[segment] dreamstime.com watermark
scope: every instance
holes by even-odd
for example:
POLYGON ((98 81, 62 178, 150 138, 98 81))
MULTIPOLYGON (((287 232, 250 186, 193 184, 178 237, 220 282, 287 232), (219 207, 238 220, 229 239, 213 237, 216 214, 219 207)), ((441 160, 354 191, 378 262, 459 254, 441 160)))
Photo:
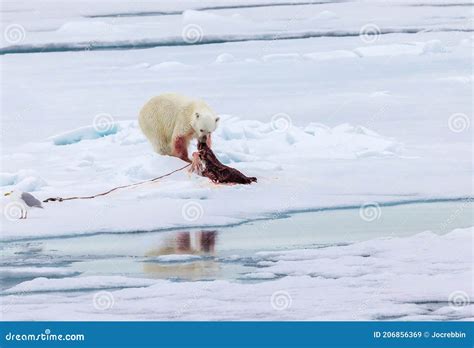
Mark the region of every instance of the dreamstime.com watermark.
POLYGON ((95 293, 92 300, 94 308, 98 310, 102 310, 103 311, 111 309, 114 305, 115 303, 115 299, 112 293, 108 291, 100 291, 96 293, 95 293))
POLYGON ((271 296, 270 302, 273 309, 280 311, 286 310, 287 309, 291 307, 292 303, 292 299, 291 295, 286 291, 280 290, 279 291, 275 291, 271 296))
POLYGON ((278 113, 274 115, 273 114, 271 121, 271 126, 274 131, 281 132, 285 132, 289 130, 292 126, 292 120, 290 116, 288 114, 284 113, 278 113))
POLYGON ((381 30, 379 26, 373 23, 368 23, 361 27, 359 32, 359 36, 362 42, 366 43, 367 44, 372 44, 378 41, 380 37, 381 33, 381 30))
POLYGON ((50 329, 46 329, 43 333, 14 333, 10 332, 5 335, 5 340, 8 341, 85 341, 85 335, 76 333, 72 334, 53 334, 50 329))
POLYGON ((104 135, 108 134, 116 129, 117 125, 112 115, 107 113, 100 113, 95 116, 93 120, 93 126, 94 130, 100 134, 104 135))
POLYGON ((193 222, 198 220, 201 219, 204 214, 204 209, 202 205, 199 202, 195 201, 189 201, 183 205, 181 213, 182 213, 182 217, 187 221, 193 222))
POLYGON ((201 26, 192 23, 187 25, 182 29, 182 37, 183 41, 189 44, 194 44, 198 43, 202 41, 204 37, 204 32, 201 26))
POLYGON ((372 222, 381 218, 382 212, 380 206, 377 202, 365 202, 359 209, 359 215, 361 219, 367 222, 372 222))
POLYGON ((462 113, 456 113, 451 115, 448 119, 448 126, 451 131, 455 133, 460 133, 465 131, 469 129, 470 127, 470 123, 471 123, 470 119, 466 114, 462 113))
POLYGON ((469 296, 466 292, 458 290, 451 293, 448 298, 449 306, 453 309, 458 310, 464 307, 465 307, 469 306, 471 302, 469 296))
POLYGON ((26 205, 20 202, 14 201, 6 204, 3 209, 3 214, 6 219, 10 221, 13 221, 21 218, 23 214, 23 213, 27 211, 27 209, 26 205))
POLYGON ((22 25, 18 24, 9 24, 5 29, 3 35, 4 33, 4 39, 7 43, 12 44, 18 44, 22 42, 25 39, 26 35, 26 31, 24 27, 22 25))

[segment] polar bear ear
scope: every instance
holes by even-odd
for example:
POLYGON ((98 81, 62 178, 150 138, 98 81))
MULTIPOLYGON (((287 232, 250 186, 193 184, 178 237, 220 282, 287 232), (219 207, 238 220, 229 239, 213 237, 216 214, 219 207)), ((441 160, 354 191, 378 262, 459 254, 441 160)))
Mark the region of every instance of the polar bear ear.
POLYGON ((220 119, 220 117, 216 117, 215 122, 218 123, 220 119))

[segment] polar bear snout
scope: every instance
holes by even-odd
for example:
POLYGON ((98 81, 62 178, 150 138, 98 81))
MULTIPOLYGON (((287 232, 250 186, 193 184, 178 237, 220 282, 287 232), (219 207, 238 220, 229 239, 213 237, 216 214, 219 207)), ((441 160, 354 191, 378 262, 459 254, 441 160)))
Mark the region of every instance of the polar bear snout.
POLYGON ((208 139, 211 136, 212 132, 211 130, 200 129, 198 132, 198 136, 197 137, 199 142, 202 143, 206 143, 208 139))

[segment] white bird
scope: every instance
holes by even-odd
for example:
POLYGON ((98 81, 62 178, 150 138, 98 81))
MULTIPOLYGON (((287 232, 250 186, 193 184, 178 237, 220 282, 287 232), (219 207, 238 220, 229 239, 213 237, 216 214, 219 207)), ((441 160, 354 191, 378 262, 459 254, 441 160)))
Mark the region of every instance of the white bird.
POLYGON ((27 217, 27 210, 30 208, 39 208, 43 209, 43 207, 41 203, 41 201, 36 198, 31 194, 27 192, 10 191, 10 192, 5 193, 4 196, 9 196, 14 200, 19 202, 20 204, 20 219, 26 219, 27 217))

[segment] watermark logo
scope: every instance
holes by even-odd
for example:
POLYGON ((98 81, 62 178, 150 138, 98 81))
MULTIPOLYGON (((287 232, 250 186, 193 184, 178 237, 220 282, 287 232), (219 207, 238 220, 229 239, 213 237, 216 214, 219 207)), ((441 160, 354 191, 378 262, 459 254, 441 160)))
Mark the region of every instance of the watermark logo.
POLYGON ((272 308, 276 310, 281 311, 285 310, 291 307, 292 303, 292 298, 288 292, 286 291, 281 290, 273 293, 270 301, 272 308))
POLYGON ((16 220, 21 218, 26 211, 27 209, 26 205, 20 202, 14 201, 6 204, 3 209, 3 214, 6 219, 10 221, 16 220))
POLYGON ((6 27, 4 31, 4 37, 5 41, 11 44, 17 44, 21 42, 25 39, 26 35, 26 33, 25 29, 22 25, 16 24, 11 24, 6 27))
POLYGON ((380 219, 382 213, 379 204, 375 202, 367 202, 369 203, 365 203, 360 207, 359 211, 359 215, 361 219, 367 222, 371 222, 380 219))
POLYGON ((291 118, 288 114, 282 113, 278 113, 274 115, 273 114, 271 121, 271 126, 274 131, 280 132, 284 132, 288 131, 291 127, 292 126, 292 122, 291 118))
POLYGON ((204 212, 204 210, 202 206, 199 202, 194 201, 190 201, 183 205, 181 213, 182 213, 182 217, 187 221, 193 222, 198 220, 203 216, 204 212))
POLYGON ((361 27, 361 28, 359 32, 360 39, 365 43, 370 44, 374 43, 379 40, 379 38, 381 34, 381 30, 376 24, 370 23, 361 27))
POLYGON ((193 44, 201 42, 204 36, 202 27, 196 24, 187 24, 182 30, 182 37, 185 42, 189 44, 193 44))
POLYGON ((111 309, 114 305, 115 301, 114 297, 112 293, 108 291, 100 291, 96 293, 95 293, 93 297, 93 306, 98 310, 106 310, 111 309))
POLYGON ((50 342, 51 341, 85 341, 85 334, 60 334, 52 333, 50 329, 45 329, 44 332, 36 333, 28 332, 30 333, 14 333, 10 332, 5 335, 5 341, 16 341, 20 342, 35 341, 40 341, 38 342, 46 341, 50 342))
POLYGON ((452 308, 457 310, 469 305, 470 303, 470 299, 467 293, 463 291, 455 291, 450 294, 448 299, 449 305, 452 308))
POLYGON ((114 119, 111 114, 105 113, 100 113, 95 116, 93 122, 93 127, 95 131, 101 134, 106 134, 112 131, 116 125, 114 119))
POLYGON ((461 113, 455 113, 450 116, 448 120, 448 126, 451 131, 456 133, 460 133, 470 128, 470 121, 469 117, 465 114, 461 113))

